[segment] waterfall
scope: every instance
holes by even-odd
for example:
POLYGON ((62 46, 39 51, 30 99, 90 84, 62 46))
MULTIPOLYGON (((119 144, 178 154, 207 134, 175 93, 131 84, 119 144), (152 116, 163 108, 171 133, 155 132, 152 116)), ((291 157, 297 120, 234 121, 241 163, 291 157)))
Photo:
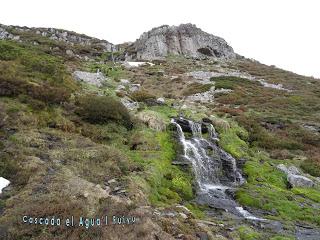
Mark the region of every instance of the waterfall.
POLYGON ((196 137, 200 138, 202 137, 201 124, 199 123, 194 122, 189 120, 190 121, 188 121, 192 131, 193 136, 196 137))
POLYGON ((184 160, 190 162, 192 166, 198 188, 197 189, 197 201, 201 204, 206 204, 215 208, 223 209, 241 216, 248 219, 255 220, 260 219, 255 217, 238 205, 231 196, 237 186, 241 186, 245 181, 236 165, 236 160, 228 153, 219 147, 217 143, 219 140, 218 135, 211 123, 207 124, 208 134, 208 140, 202 137, 202 124, 180 118, 178 119, 172 119, 170 122, 176 126, 179 141, 183 148, 182 156, 184 160), (187 128, 192 133, 192 137, 186 138, 183 130, 187 128), (185 126, 187 122, 190 126, 185 126), (180 124, 184 125, 183 129, 180 124))
POLYGON ((212 140, 217 141, 219 141, 218 135, 215 129, 212 124, 209 124, 208 130, 209 134, 209 138, 212 140))

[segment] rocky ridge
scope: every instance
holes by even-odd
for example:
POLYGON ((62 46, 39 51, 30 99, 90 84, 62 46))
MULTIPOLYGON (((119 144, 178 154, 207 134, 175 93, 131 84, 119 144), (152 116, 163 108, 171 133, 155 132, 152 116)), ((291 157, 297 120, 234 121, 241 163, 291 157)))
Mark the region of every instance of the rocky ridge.
POLYGON ((178 26, 172 26, 164 25, 153 29, 142 34, 138 40, 133 44, 136 52, 136 58, 148 60, 159 59, 171 54, 176 55, 184 55, 190 57, 199 58, 216 57, 214 58, 232 59, 237 57, 231 46, 229 46, 225 40, 219 37, 207 33, 196 27, 196 25, 190 24, 182 24, 178 26))
MULTIPOLYGON (((37 35, 41 37, 46 37, 52 40, 62 42, 72 46, 76 45, 87 46, 96 46, 100 48, 103 52, 107 52, 116 51, 118 47, 111 43, 105 40, 101 40, 96 38, 87 36, 83 34, 79 34, 74 32, 60 29, 52 28, 32 28, 16 26, 8 26, 0 24, 0 40, 13 40, 23 42, 23 36, 27 34, 33 34, 37 35)), ((35 40, 32 44, 37 45, 40 43, 35 40)))

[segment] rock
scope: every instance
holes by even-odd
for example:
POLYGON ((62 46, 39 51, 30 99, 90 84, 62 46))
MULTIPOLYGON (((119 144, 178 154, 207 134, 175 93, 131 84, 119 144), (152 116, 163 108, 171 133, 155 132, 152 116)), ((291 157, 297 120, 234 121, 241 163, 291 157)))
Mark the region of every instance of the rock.
POLYGON ((130 84, 130 81, 126 79, 120 79, 120 83, 123 85, 127 85, 130 84))
POLYGON ((133 44, 136 51, 136 58, 138 59, 153 60, 165 57, 170 54, 177 55, 185 55, 185 56, 198 58, 211 57, 231 59, 237 57, 233 50, 224 39, 207 33, 198 28, 192 24, 182 24, 178 26, 170 26, 166 25, 155 28, 142 34, 138 40, 133 44))
POLYGON ((277 170, 278 169, 287 175, 287 180, 289 183, 291 187, 312 187, 314 186, 314 182, 310 179, 302 175, 301 176, 301 172, 297 167, 293 166, 286 167, 284 164, 280 164, 277 166, 277 170))
POLYGON ((90 84, 95 85, 100 87, 102 84, 102 82, 106 80, 106 79, 102 73, 100 72, 95 73, 79 71, 75 71, 73 74, 73 76, 76 80, 85 82, 90 84))
POLYGON ((116 179, 112 179, 108 181, 108 185, 109 184, 117 183, 117 180, 116 179))
POLYGON ((286 166, 283 164, 279 164, 277 167, 277 169, 281 171, 286 174, 288 174, 288 170, 286 166))
POLYGON ((139 84, 131 84, 130 88, 129 86, 129 91, 132 92, 139 91, 141 87, 141 85, 139 84))
POLYGON ((124 90, 127 88, 123 85, 118 85, 116 89, 118 91, 124 90))
POLYGON ((200 93, 197 93, 189 96, 188 95, 186 99, 192 102, 198 102, 205 103, 209 103, 214 101, 214 96, 215 90, 213 86, 209 91, 204 92, 200 93))
POLYGON ((71 57, 75 56, 74 55, 73 51, 68 49, 67 51, 66 49, 66 54, 71 57))
POLYGON ((209 240, 208 234, 204 232, 200 232, 196 234, 199 239, 200 240, 209 240))
POLYGON ((189 217, 184 213, 180 212, 179 214, 183 219, 187 219, 189 217))
POLYGON ((288 182, 289 182, 291 187, 312 187, 314 186, 314 182, 308 178, 304 176, 301 175, 289 174, 287 178, 288 182))
POLYGON ((119 47, 105 40, 102 40, 84 35, 85 34, 78 34, 74 32, 51 28, 31 28, 15 26, 8 26, 0 24, 0 39, 7 39, 17 41, 23 40, 23 38, 17 34, 20 32, 30 32, 30 34, 41 35, 41 36, 50 38, 51 40, 63 42, 72 46, 75 44, 86 46, 90 46, 92 45, 100 47, 103 52, 119 51, 119 47), (14 34, 9 33, 8 29, 14 30, 14 34))
POLYGON ((165 99, 163 98, 157 98, 156 102, 161 105, 164 105, 165 103, 165 99))
POLYGON ((124 98, 120 98, 122 99, 120 100, 123 105, 129 110, 135 110, 139 108, 139 103, 134 101, 127 97, 122 97, 124 98))

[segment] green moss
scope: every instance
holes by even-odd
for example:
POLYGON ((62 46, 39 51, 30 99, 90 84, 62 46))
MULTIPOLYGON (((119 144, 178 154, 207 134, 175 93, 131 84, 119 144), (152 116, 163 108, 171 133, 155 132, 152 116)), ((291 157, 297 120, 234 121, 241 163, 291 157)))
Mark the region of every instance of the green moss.
POLYGON ((319 203, 320 201, 320 193, 319 189, 305 188, 293 188, 292 191, 294 193, 310 199, 314 201, 319 203))
POLYGON ((248 151, 248 147, 245 141, 241 139, 246 139, 247 137, 247 133, 245 130, 234 123, 230 129, 224 129, 220 134, 220 140, 219 145, 226 151, 236 158, 246 157, 248 151))
POLYGON ((252 228, 246 226, 242 226, 238 228, 239 233, 240 235, 240 239, 243 240, 256 240, 261 239, 261 235, 253 230, 252 228))
POLYGON ((275 236, 269 239, 272 240, 294 240, 295 238, 294 237, 282 236, 275 236))
POLYGON ((144 170, 146 174, 145 179, 149 186, 148 188, 144 187, 149 197, 149 201, 156 206, 164 206, 180 202, 183 200, 189 200, 193 198, 192 181, 191 173, 183 171, 178 167, 171 164, 172 161, 175 157, 175 149, 173 141, 169 132, 159 132, 157 133, 150 130, 146 132, 141 132, 146 138, 147 143, 148 142, 156 140, 159 147, 155 147, 155 150, 131 151, 129 154, 133 160, 143 166, 144 170))
POLYGON ((189 203, 185 205, 192 213, 196 218, 203 219, 205 216, 205 211, 204 213, 205 207, 206 206, 201 206, 194 204, 189 203))

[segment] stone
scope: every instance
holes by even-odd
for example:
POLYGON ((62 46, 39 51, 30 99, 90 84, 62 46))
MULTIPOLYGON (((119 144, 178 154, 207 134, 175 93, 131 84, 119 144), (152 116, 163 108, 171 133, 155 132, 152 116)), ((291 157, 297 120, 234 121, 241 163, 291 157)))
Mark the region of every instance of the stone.
POLYGON ((129 91, 132 92, 139 91, 141 87, 141 85, 139 84, 131 84, 130 88, 129 86, 129 91))
POLYGON ((71 57, 75 56, 74 55, 73 51, 68 49, 67 51, 66 49, 66 54, 71 57))
POLYGON ((123 85, 118 85, 116 89, 117 91, 124 90, 127 88, 123 85))
POLYGON ((301 172, 297 167, 293 166, 286 167, 284 164, 279 164, 277 167, 277 169, 281 171, 287 175, 287 180, 289 183, 291 187, 312 187, 314 186, 314 182, 310 179, 302 175, 301 176, 301 172))
POLYGON ((151 60, 164 58, 170 54, 177 55, 183 55, 196 58, 206 58, 211 57, 229 59, 235 58, 236 56, 231 46, 229 46, 225 40, 219 37, 210 34, 203 31, 192 24, 182 24, 178 26, 172 26, 164 25, 153 29, 142 34, 138 40, 133 44, 136 51, 136 58, 138 59, 151 60))
POLYGON ((121 103, 129 110, 135 110, 139 108, 139 103, 134 101, 127 97, 124 97, 120 99, 121 103))
POLYGON ((308 178, 304 176, 301 175, 289 174, 287 178, 288 181, 291 187, 312 187, 314 186, 314 182, 308 178))
POLYGON ((103 84, 101 83, 106 80, 105 76, 100 72, 95 73, 80 71, 75 71, 73 74, 73 76, 76 80, 85 82, 90 84, 95 85, 99 87, 103 84))
POLYGON ((157 98, 156 102, 161 105, 165 104, 165 99, 160 97, 161 98, 157 98))
POLYGON ((120 83, 123 85, 127 85, 130 84, 130 81, 126 79, 120 79, 120 83))

